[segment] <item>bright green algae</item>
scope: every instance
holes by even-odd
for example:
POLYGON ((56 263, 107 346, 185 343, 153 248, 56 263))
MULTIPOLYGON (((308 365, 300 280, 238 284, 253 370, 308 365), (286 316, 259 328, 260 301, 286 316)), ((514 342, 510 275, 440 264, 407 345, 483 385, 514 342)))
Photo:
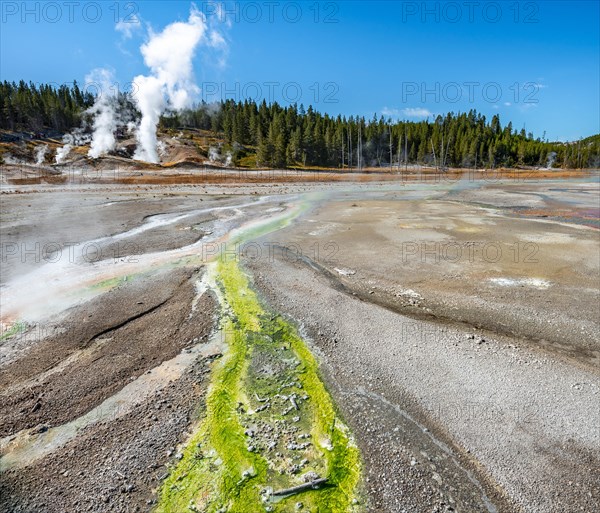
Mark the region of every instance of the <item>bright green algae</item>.
POLYGON ((21 321, 17 321, 9 328, 5 330, 0 335, 0 342, 1 342, 10 338, 14 335, 18 333, 24 334, 28 327, 27 323, 21 321))
POLYGON ((228 348, 224 357, 215 362, 206 401, 206 409, 198 428, 182 451, 182 457, 161 487, 157 512, 179 513, 187 511, 206 512, 258 513, 262 511, 293 512, 300 501, 304 511, 327 513, 359 511, 358 488, 360 476, 359 452, 347 428, 338 417, 332 400, 319 376, 317 362, 292 324, 264 308, 235 259, 222 258, 209 269, 224 312, 220 326, 228 348), (305 483, 317 476, 328 478, 327 486, 278 499, 270 493, 305 483))

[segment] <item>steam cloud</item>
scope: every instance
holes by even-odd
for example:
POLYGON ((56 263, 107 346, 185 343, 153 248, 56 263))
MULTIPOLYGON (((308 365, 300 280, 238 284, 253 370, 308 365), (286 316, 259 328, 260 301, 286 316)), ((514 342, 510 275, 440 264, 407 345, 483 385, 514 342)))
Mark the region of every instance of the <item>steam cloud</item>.
POLYGON ((55 156, 55 163, 60 164, 64 162, 72 149, 76 146, 80 146, 87 143, 91 141, 90 140, 89 136, 83 133, 82 129, 76 129, 72 132, 64 135, 61 142, 65 143, 61 148, 57 148, 55 156))
POLYGON ((46 154, 48 149, 48 145, 41 145, 36 148, 35 153, 36 165, 40 166, 44 163, 45 157, 46 154))
POLYGON ((547 160, 546 169, 551 169, 553 166, 557 156, 557 153, 555 152, 549 152, 547 156, 547 160))
POLYGON ((157 34, 151 33, 148 42, 141 46, 141 50, 145 64, 152 70, 149 76, 139 75, 134 78, 135 101, 142 115, 136 134, 138 145, 133 159, 157 163, 158 159, 156 131, 160 116, 166 109, 180 110, 190 105, 192 97, 200 91, 193 81, 192 61, 197 47, 208 31, 204 16, 193 7, 187 22, 176 22, 169 25, 161 32, 157 34))
POLYGON ((68 143, 63 146, 59 148, 57 148, 55 158, 55 164, 59 164, 63 163, 70 152, 73 146, 69 143, 68 143))
POLYGON ((220 158, 220 153, 219 148, 214 146, 210 146, 208 154, 210 163, 211 162, 215 162, 219 160, 220 158))
POLYGON ((117 127, 117 117, 115 109, 116 98, 112 92, 112 85, 114 78, 113 73, 106 69, 95 69, 86 78, 87 85, 94 84, 100 88, 94 105, 87 111, 94 115, 92 142, 88 154, 91 158, 97 158, 115 149, 116 141, 114 133, 117 127))
MULTIPOLYGON (((127 123, 127 132, 135 132, 137 146, 133 159, 155 163, 159 162, 160 148, 158 144, 157 129, 160 117, 167 110, 178 111, 190 106, 199 89, 194 82, 192 62, 200 42, 221 51, 220 65, 224 65, 224 57, 227 52, 227 44, 223 36, 211 26, 207 25, 206 17, 193 5, 187 22, 175 22, 165 27, 161 33, 154 33, 150 28, 148 41, 140 47, 145 63, 150 70, 150 74, 136 76, 133 81, 133 99, 141 114, 140 124, 133 123, 129 114, 119 111, 119 99, 112 91, 111 85, 114 81, 114 75, 108 70, 99 68, 92 71, 86 78, 86 85, 94 84, 98 87, 99 93, 94 104, 88 111, 93 117, 93 134, 88 156, 96 158, 115 149, 116 145, 115 133, 120 123, 127 123)), ((65 160, 76 141, 72 135, 67 135, 62 141, 68 144, 57 150, 55 160, 57 164, 65 160)), ((214 22, 223 23, 223 19, 217 18, 214 22)), ((117 25, 116 30, 122 31, 123 27, 117 25)))
POLYGON ((227 151, 224 156, 221 154, 221 150, 219 146, 210 146, 208 151, 209 163, 223 163, 226 167, 230 167, 233 161, 233 155, 231 151, 227 151))

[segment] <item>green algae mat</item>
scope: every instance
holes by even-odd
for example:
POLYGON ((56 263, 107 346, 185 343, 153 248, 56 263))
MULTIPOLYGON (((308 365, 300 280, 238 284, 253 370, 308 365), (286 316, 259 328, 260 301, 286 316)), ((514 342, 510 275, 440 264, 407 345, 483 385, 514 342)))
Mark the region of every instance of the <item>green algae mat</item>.
POLYGON ((248 513, 301 511, 320 513, 359 512, 363 510, 358 490, 360 477, 360 455, 348 429, 338 416, 332 400, 319 376, 317 362, 299 335, 294 326, 265 307, 250 286, 249 280, 234 259, 222 258, 209 266, 209 280, 219 299, 222 311, 221 330, 227 349, 223 357, 214 364, 206 401, 206 409, 196 430, 181 453, 182 457, 173 468, 160 489, 156 512, 248 513))

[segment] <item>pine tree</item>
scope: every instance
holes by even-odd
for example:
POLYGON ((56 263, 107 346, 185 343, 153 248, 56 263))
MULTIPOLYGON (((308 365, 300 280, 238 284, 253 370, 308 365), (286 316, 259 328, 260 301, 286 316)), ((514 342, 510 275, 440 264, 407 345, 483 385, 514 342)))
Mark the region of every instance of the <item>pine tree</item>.
POLYGON ((257 158, 257 164, 260 166, 268 167, 272 166, 273 161, 274 149, 273 145, 271 143, 271 138, 263 136, 260 131, 258 131, 257 158))

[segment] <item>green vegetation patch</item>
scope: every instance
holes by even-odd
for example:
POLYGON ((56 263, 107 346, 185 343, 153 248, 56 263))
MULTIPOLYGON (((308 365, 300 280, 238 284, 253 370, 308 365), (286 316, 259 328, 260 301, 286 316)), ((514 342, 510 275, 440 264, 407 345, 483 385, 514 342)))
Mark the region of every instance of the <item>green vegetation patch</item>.
POLYGON ((198 428, 181 453, 181 457, 161 487, 157 511, 179 513, 187 511, 209 513, 224 512, 243 513, 309 511, 323 513, 359 512, 361 508, 358 493, 360 474, 359 452, 347 428, 337 415, 334 405, 319 376, 317 362, 292 324, 264 308, 235 260, 222 258, 210 268, 223 312, 221 330, 228 347, 226 355, 215 364, 207 397, 206 412, 198 428), (328 479, 324 485, 285 495, 277 493, 324 478, 328 479))
POLYGON ((128 280, 128 276, 118 276, 116 277, 109 278, 93 284, 89 287, 93 290, 104 289, 108 290, 112 289, 124 283, 128 280))
POLYGON ((10 338, 18 333, 24 334, 28 327, 28 324, 22 321, 17 321, 10 326, 3 330, 0 334, 0 343, 10 338))

